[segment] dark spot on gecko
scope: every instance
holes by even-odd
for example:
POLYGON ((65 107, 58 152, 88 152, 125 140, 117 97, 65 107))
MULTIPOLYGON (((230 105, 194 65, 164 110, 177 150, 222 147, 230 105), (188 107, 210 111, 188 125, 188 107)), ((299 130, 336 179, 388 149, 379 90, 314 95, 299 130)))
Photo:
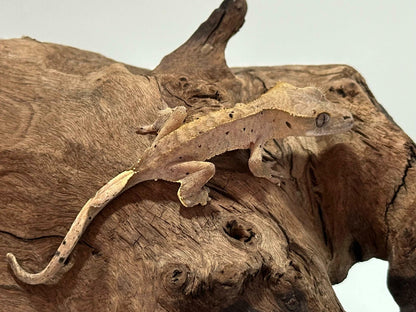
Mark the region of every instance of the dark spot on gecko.
POLYGON ((224 134, 228 135, 229 133, 229 131, 228 131, 224 134))
POLYGON ((59 263, 63 263, 65 261, 65 257, 60 257, 59 259, 59 263))
POLYGON ((182 156, 180 156, 179 159, 182 159, 182 156))
POLYGON ((287 122, 285 122, 287 127, 290 128, 291 128, 291 124, 290 123, 286 121, 287 122))
POLYGON ((66 244, 66 240, 65 239, 62 243, 64 246, 66 244))
POLYGON ((198 144, 198 148, 201 148, 202 147, 201 143, 199 146, 198 144))
POLYGON ((186 175, 189 175, 189 172, 186 172, 186 175))
POLYGON ((87 218, 90 220, 93 218, 90 216, 87 218))
POLYGON ((261 111, 260 114, 263 115, 263 111, 261 111))
POLYGON ((229 115, 230 118, 233 118, 233 114, 231 112, 229 115))
POLYGON ((60 256, 60 252, 58 251, 56 251, 55 256, 58 257, 60 256))
POLYGON ((250 131, 252 134, 253 130, 253 129, 251 129, 250 131))
POLYGON ((247 130, 245 129, 247 128, 243 128, 243 131, 247 130))
POLYGON ((64 265, 67 265, 69 262, 69 257, 65 260, 64 265))
POLYGON ((180 77, 179 80, 182 81, 187 81, 186 77, 180 77))
POLYGON ((199 120, 201 118, 197 117, 196 120, 199 120))
POLYGON ((154 148, 158 147, 156 146, 158 145, 154 145, 154 148))

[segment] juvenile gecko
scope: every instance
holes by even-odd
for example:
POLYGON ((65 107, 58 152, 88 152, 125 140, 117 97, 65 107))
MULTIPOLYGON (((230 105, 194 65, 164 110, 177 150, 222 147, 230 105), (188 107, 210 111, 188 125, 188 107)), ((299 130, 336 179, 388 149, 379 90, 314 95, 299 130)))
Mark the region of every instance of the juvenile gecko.
POLYGON ((205 185, 213 176, 215 172, 214 164, 205 160, 228 151, 239 149, 250 149, 251 153, 248 164, 253 176, 265 178, 274 183, 278 183, 278 173, 262 161, 262 146, 267 140, 292 136, 319 136, 339 133, 349 130, 353 124, 352 114, 337 105, 327 101, 322 93, 314 87, 298 88, 287 83, 281 82, 254 101, 246 104, 237 104, 232 108, 219 110, 183 125, 186 114, 184 106, 168 110, 170 114, 161 115, 153 124, 141 128, 140 133, 159 132, 151 146, 144 151, 141 159, 130 169, 122 172, 102 187, 82 208, 55 254, 45 269, 38 273, 29 273, 21 267, 12 253, 7 253, 7 258, 16 277, 23 282, 30 284, 48 283, 65 266, 65 262, 89 224, 100 211, 112 200, 126 190, 143 181, 160 179, 180 183, 178 198, 184 206, 206 205, 208 200, 208 189, 205 185))

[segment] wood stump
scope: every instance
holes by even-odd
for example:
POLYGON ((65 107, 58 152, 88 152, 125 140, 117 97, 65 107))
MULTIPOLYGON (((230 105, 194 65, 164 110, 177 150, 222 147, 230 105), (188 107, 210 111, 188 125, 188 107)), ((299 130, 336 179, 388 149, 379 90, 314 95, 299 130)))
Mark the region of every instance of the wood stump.
POLYGON ((390 261, 388 287, 403 311, 416 311, 416 195, 415 144, 394 122, 373 96, 361 75, 350 66, 340 65, 227 68, 223 51, 229 39, 243 24, 247 4, 242 0, 225 0, 182 46, 164 58, 153 71, 119 63, 94 53, 26 38, 0 41, 0 306, 7 311, 343 311, 330 284, 341 282, 354 263, 375 257, 390 261), (327 99, 352 111, 355 121, 354 129, 344 134, 315 138, 290 138, 269 142, 264 149, 264 161, 271 161, 284 177, 281 187, 251 175, 247 166, 249 152, 244 149, 215 157, 216 174, 209 184, 212 200, 206 207, 184 208, 176 197, 177 185, 161 181, 140 184, 117 198, 93 222, 70 258, 65 272, 54 285, 25 285, 14 278, 5 258, 7 252, 14 252, 25 269, 40 271, 52 256, 82 205, 107 181, 133 164, 155 137, 137 135, 137 129, 155 118, 158 109, 185 104, 190 112, 189 121, 212 110, 254 100, 278 81, 285 81, 300 87, 314 85, 325 91, 327 99))

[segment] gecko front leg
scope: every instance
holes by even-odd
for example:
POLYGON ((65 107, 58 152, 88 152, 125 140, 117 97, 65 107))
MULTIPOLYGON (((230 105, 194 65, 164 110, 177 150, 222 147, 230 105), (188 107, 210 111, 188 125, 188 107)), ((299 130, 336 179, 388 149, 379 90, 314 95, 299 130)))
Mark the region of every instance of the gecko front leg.
POLYGON ((248 161, 248 165, 250 170, 254 176, 259 177, 265 178, 271 182, 279 185, 282 177, 279 172, 271 168, 272 164, 270 161, 266 163, 262 161, 262 149, 264 142, 260 137, 255 143, 251 143, 250 148, 251 153, 248 161))
POLYGON ((178 106, 174 108, 167 108, 163 110, 159 111, 158 117, 152 124, 148 125, 141 126, 135 133, 142 134, 146 134, 151 133, 158 132, 158 135, 155 140, 156 141, 164 136, 180 127, 183 123, 187 115, 185 106, 178 106))

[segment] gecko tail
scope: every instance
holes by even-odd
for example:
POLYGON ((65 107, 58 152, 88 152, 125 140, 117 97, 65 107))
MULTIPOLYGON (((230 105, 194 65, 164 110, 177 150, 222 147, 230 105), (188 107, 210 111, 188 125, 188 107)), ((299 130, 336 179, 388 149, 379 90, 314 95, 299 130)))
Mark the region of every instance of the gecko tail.
POLYGON ((49 278, 50 274, 47 273, 52 273, 52 275, 55 275, 59 270, 59 269, 55 272, 51 271, 50 266, 49 264, 45 269, 38 273, 30 273, 26 271, 21 267, 13 253, 7 253, 6 257, 8 261, 15 276, 21 281, 25 283, 34 285, 35 284, 42 284, 47 282, 52 278, 49 278))
POLYGON ((16 258, 12 253, 7 253, 6 257, 15 276, 21 281, 28 284, 47 284, 51 282, 59 271, 67 264, 67 260, 77 243, 88 226, 94 218, 110 201, 129 188, 143 181, 140 173, 134 170, 128 170, 121 173, 111 180, 101 188, 97 192, 94 197, 88 200, 86 204, 83 206, 58 249, 46 267, 41 271, 37 273, 32 273, 28 272, 21 267, 16 258))

